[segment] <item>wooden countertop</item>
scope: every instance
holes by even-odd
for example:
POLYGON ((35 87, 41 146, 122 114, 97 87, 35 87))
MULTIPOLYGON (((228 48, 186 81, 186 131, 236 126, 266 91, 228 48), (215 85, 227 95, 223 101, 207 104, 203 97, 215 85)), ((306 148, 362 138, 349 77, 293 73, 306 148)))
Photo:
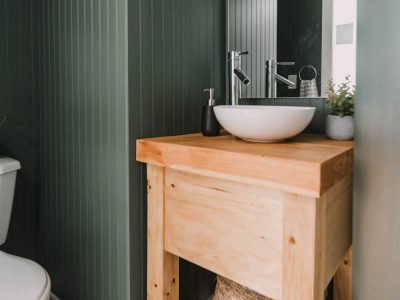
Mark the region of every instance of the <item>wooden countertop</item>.
POLYGON ((343 178, 352 173, 353 157, 353 141, 338 141, 328 140, 324 135, 308 134, 303 134, 284 142, 274 144, 252 143, 240 140, 229 135, 224 135, 216 137, 204 137, 200 134, 185 135, 137 140, 137 150, 136 157, 138 161, 171 168, 189 171, 195 169, 197 173, 202 172, 206 175, 250 183, 254 183, 291 192, 316 197, 321 196, 343 178))

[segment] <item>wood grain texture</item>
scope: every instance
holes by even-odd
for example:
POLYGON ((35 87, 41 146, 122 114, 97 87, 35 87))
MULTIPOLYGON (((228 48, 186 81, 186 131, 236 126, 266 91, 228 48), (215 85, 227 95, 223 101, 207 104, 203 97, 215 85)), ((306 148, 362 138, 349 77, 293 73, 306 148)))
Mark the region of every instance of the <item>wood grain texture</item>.
MULTIPOLYGON (((252 144, 235 139, 228 135, 207 139, 196 134, 192 135, 143 140, 138 142, 138 159, 149 162, 149 171, 164 170, 158 185, 162 185, 157 198, 164 198, 163 212, 150 209, 149 214, 150 229, 165 239, 157 242, 155 255, 149 243, 149 250, 156 259, 149 261, 149 265, 157 263, 157 270, 163 268, 164 250, 188 260, 269 297, 279 300, 323 299, 326 288, 351 245, 352 183, 352 143, 346 142, 330 141, 315 135, 303 135, 283 144, 252 144), (300 178, 305 169, 309 172, 307 179, 319 183, 327 177, 330 183, 319 185, 327 190, 312 191, 297 188, 304 178, 300 178), (286 177, 279 179, 277 175, 291 177, 292 186, 282 184, 286 177), (271 183, 273 177, 282 181, 271 183)), ((170 282, 170 275, 166 274, 166 283, 170 282)), ((154 271, 152 277, 162 273, 154 271)), ((164 279, 158 278, 157 283, 164 279)))
POLYGON ((283 256, 283 289, 282 299, 286 300, 323 299, 325 287, 323 284, 322 276, 324 273, 325 260, 324 253, 325 246, 323 237, 325 230, 324 213, 325 215, 325 203, 320 199, 301 196, 294 194, 291 198, 285 199, 284 210, 283 256))
POLYGON ((352 249, 349 249, 343 261, 339 267, 335 275, 334 280, 334 295, 333 300, 352 300, 352 249))
POLYGON ((147 260, 148 269, 147 270, 147 300, 157 300, 168 299, 175 300, 179 299, 179 258, 170 253, 164 251, 164 191, 165 169, 161 167, 149 165, 147 178, 148 202, 148 218, 147 241, 148 245, 147 260))
POLYGON ((326 210, 326 232, 325 241, 326 245, 325 254, 326 259, 325 278, 325 285, 327 285, 334 275, 344 258, 352 243, 352 205, 353 195, 352 174, 342 179, 338 184, 327 193, 325 195, 327 205, 326 210))
POLYGON ((192 169, 210 172, 238 181, 250 181, 290 192, 316 197, 320 197, 352 169, 352 159, 353 147, 351 142, 345 142, 331 141, 320 135, 303 135, 282 143, 274 144, 259 144, 246 142, 235 138, 229 135, 209 138, 196 134, 190 135, 138 140, 136 156, 139 161, 185 170, 192 169), (237 163, 243 160, 247 163, 237 163))
POLYGON ((265 188, 197 175, 190 173, 167 169, 166 175, 165 238, 165 246, 166 250, 261 293, 277 299, 281 296, 282 276, 282 221, 283 205, 282 198, 287 197, 286 193, 265 188))

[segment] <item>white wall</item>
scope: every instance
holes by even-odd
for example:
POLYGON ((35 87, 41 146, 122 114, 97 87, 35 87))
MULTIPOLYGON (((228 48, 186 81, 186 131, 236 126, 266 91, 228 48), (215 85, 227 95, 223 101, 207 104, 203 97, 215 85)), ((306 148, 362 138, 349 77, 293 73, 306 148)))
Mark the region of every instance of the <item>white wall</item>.
POLYGON ((357 0, 334 0, 333 3, 333 47, 332 51, 333 56, 332 77, 335 83, 340 83, 344 81, 346 76, 350 76, 350 80, 354 85, 356 78, 356 39, 356 20, 357 0), (344 26, 347 28, 346 33, 340 31, 340 27, 344 26), (345 41, 343 40, 350 38, 349 40, 345 41))

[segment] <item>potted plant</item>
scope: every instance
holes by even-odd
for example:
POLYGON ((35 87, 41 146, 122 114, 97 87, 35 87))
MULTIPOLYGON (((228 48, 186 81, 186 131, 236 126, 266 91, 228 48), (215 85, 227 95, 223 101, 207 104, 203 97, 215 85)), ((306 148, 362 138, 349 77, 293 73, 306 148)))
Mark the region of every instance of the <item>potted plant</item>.
POLYGON ((331 79, 328 84, 328 89, 327 93, 328 97, 327 103, 329 103, 331 111, 331 114, 327 116, 325 132, 328 138, 338 140, 352 140, 354 137, 354 118, 353 120, 354 113, 355 95, 354 97, 355 90, 355 86, 351 85, 350 76, 347 76, 345 81, 337 86, 337 88, 331 79))

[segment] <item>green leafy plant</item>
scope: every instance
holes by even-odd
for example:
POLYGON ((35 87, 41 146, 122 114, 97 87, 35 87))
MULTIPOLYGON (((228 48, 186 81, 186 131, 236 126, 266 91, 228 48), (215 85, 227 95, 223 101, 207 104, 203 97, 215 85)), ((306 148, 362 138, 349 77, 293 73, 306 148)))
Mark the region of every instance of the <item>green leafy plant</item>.
POLYGON ((355 86, 351 84, 350 76, 346 76, 344 82, 338 85, 334 84, 333 80, 329 80, 328 85, 328 89, 327 94, 328 98, 327 103, 329 103, 331 110, 331 114, 343 117, 344 116, 354 116, 355 94, 355 86))

